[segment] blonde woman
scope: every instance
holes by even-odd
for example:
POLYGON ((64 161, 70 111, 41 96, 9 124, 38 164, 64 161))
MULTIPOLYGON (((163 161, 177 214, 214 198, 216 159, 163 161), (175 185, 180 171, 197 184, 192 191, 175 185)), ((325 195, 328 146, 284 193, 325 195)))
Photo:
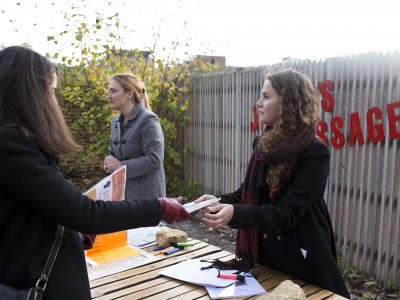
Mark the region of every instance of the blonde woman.
POLYGON ((158 117, 150 110, 149 99, 145 86, 141 79, 133 74, 127 73, 114 75, 109 85, 108 99, 112 109, 121 112, 118 116, 113 119, 111 126, 111 135, 109 147, 109 153, 104 160, 104 169, 110 173, 114 171, 122 165, 127 165, 127 178, 125 194, 128 199, 145 199, 166 196, 165 177, 163 165, 164 155, 164 138, 158 117))
MULTIPOLYGON (((215 228, 228 224, 231 228, 237 228, 236 254, 242 261, 246 268, 251 268, 258 262, 329 290, 348 298, 349 294, 337 265, 334 235, 329 214, 323 197, 329 172, 330 155, 328 149, 315 135, 315 127, 319 116, 316 93, 314 87, 306 76, 293 70, 285 70, 267 76, 257 105, 261 122, 266 128, 253 144, 253 152, 248 165, 244 182, 241 188, 234 193, 221 195, 221 204, 205 208, 203 220, 205 224, 215 228)), ((195 201, 202 201, 215 197, 210 195, 204 195, 195 201)))

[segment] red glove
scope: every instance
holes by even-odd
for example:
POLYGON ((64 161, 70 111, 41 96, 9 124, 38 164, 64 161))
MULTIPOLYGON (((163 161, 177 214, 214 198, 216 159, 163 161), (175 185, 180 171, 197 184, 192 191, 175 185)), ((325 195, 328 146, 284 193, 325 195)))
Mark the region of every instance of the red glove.
POLYGON ((191 214, 186 211, 186 210, 179 202, 180 199, 174 198, 158 198, 160 202, 161 212, 161 219, 168 223, 172 223, 191 220, 193 218, 191 214))
POLYGON ((92 235, 81 233, 80 234, 84 250, 88 250, 92 248, 94 244, 96 237, 96 235, 92 235))

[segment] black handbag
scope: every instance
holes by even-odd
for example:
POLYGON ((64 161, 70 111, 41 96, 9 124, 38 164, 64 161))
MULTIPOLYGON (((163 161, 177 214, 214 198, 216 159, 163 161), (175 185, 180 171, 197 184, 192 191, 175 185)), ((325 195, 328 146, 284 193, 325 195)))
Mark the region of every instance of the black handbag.
POLYGON ((51 271, 58 253, 62 239, 64 227, 60 225, 58 225, 56 237, 47 260, 44 268, 35 286, 31 288, 23 289, 19 289, 0 283, 0 299, 5 300, 42 300, 42 295, 46 287, 49 277, 51 271))

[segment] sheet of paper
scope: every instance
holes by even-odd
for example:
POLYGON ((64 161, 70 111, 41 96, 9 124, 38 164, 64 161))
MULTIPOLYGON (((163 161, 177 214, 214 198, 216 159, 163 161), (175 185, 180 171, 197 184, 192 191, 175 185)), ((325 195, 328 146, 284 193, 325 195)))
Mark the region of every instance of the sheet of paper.
POLYGON ((111 249, 108 250, 95 252, 90 255, 85 255, 93 262, 97 264, 95 265, 102 264, 114 261, 126 259, 131 257, 138 256, 139 252, 131 246, 129 245, 125 245, 120 247, 115 247, 111 249))
POLYGON ((264 288, 260 285, 254 277, 246 277, 245 282, 237 282, 237 283, 225 288, 220 288, 209 286, 205 287, 207 290, 211 299, 222 299, 229 298, 244 297, 248 297, 256 295, 265 294, 266 292, 264 288))
POLYGON ((130 256, 124 259, 108 261, 103 263, 97 263, 86 256, 88 275, 90 281, 96 279, 113 274, 140 266, 159 260, 157 257, 146 252, 139 248, 133 247, 135 254, 134 256, 130 256))
POLYGON ((186 210, 190 213, 191 213, 200 209, 211 205, 221 200, 220 198, 213 198, 215 199, 211 199, 204 201, 196 203, 194 201, 183 205, 186 210))
POLYGON ((133 229, 128 230, 128 242, 129 244, 137 247, 141 247, 141 248, 153 245, 157 244, 156 243, 156 235, 157 231, 161 228, 158 226, 154 226, 156 227, 144 227, 133 229))
MULTIPOLYGON (((106 234, 98 234, 92 249, 85 251, 85 255, 92 261, 101 261, 125 258, 127 258, 130 252, 133 256, 133 252, 129 250, 126 231, 117 232, 106 234), (119 251, 109 251, 114 248, 119 248, 119 251), (122 258, 122 248, 125 256, 122 258), (104 253, 99 253, 104 251, 104 253)), ((120 201, 124 199, 124 195, 126 179, 126 167, 125 165, 115 171, 110 175, 104 178, 86 192, 84 194, 93 200, 120 201)))
MULTIPOLYGON (((200 268, 208 266, 212 263, 207 262, 203 262, 198 259, 190 259, 168 267, 159 273, 159 274, 170 277, 195 284, 202 285, 204 286, 209 285, 219 287, 226 287, 231 284, 236 282, 236 280, 218 278, 218 270, 214 268, 210 269, 202 270, 200 268)), ((225 273, 229 271, 224 270, 225 273)))
POLYGON ((86 195, 93 200, 113 200, 115 201, 124 200, 125 196, 126 170, 126 166, 124 165, 115 171, 110 175, 104 178, 95 185, 82 194, 86 195))

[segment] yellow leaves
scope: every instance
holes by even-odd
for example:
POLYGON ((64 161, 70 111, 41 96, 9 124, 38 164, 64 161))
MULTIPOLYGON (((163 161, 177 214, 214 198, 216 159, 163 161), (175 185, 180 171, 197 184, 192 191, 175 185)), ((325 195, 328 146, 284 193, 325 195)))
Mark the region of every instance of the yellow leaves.
POLYGON ((163 62, 159 59, 155 61, 157 62, 156 63, 159 69, 160 67, 160 70, 163 66, 163 62))
POLYGON ((188 108, 188 103, 183 103, 185 104, 180 105, 180 110, 182 111, 186 111, 188 108))

